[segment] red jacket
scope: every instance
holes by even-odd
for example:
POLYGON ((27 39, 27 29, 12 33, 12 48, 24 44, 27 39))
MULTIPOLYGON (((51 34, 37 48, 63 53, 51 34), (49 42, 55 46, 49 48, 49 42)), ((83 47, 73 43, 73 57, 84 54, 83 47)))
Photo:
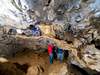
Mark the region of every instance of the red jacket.
POLYGON ((52 44, 48 44, 48 54, 52 54, 53 50, 53 45, 52 44))

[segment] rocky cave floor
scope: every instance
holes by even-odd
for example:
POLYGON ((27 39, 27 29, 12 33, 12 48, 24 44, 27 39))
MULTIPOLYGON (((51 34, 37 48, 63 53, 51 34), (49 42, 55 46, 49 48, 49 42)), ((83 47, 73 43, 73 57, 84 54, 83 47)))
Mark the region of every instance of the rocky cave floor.
POLYGON ((64 68, 65 69, 65 74, 66 72, 66 67, 67 65, 66 64, 66 63, 63 62, 63 63, 58 62, 60 61, 54 60, 53 64, 51 64, 49 63, 49 59, 47 58, 49 58, 47 53, 38 53, 30 52, 24 51, 26 52, 21 53, 23 54, 19 53, 17 54, 15 58, 10 59, 12 63, 13 61, 13 63, 26 64, 26 62, 28 66, 29 65, 27 72, 27 75, 53 75, 54 72, 54 74, 59 72, 60 70, 60 69, 64 68), (65 64, 66 66, 65 67, 64 66, 65 64))
MULTIPOLYGON (((7 61, 9 62, 0 63, 0 75, 92 75, 84 72, 87 72, 81 68, 78 67, 74 65, 69 64, 68 62, 69 62, 68 60, 69 58, 66 59, 66 57, 62 63, 55 59, 54 60, 53 64, 50 64, 49 61, 48 57, 49 59, 47 52, 43 53, 37 53, 33 51, 28 51, 26 50, 24 51, 20 53, 20 52, 16 54, 14 58, 8 58, 7 61)), ((100 75, 100 73, 94 73, 96 74, 92 74, 95 75, 100 75)), ((92 73, 92 70, 91 71, 92 73)))
MULTIPOLYGON (((67 63, 67 59, 65 59, 62 63, 57 60, 54 60, 53 64, 50 64, 49 61, 48 57, 49 59, 47 52, 43 53, 35 53, 31 51, 29 52, 30 51, 25 51, 21 53, 17 53, 15 57, 13 58, 9 58, 8 61, 10 62, 0 63, 0 70, 1 74, 0 75, 2 74, 4 75, 8 74, 6 75, 26 75, 24 74, 29 75, 62 75, 67 73, 68 71, 67 67, 68 67, 67 63), (16 66, 16 70, 15 68, 16 66), (3 72, 4 70, 4 74, 3 72)), ((73 73, 78 73, 73 70, 74 72, 70 75, 77 75, 75 74, 73 73)))

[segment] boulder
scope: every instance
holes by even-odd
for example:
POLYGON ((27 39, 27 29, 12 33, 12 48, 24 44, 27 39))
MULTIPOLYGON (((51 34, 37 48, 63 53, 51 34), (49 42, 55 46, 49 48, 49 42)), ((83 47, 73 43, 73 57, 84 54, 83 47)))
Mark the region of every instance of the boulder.
POLYGON ((99 64, 100 64, 99 62, 100 60, 99 61, 100 50, 96 49, 94 45, 88 45, 84 50, 83 58, 82 58, 85 62, 87 66, 93 70, 95 70, 99 72, 100 72, 99 64))
POLYGON ((50 75, 67 75, 68 74, 67 65, 66 64, 62 64, 58 65, 55 64, 55 68, 53 68, 51 67, 49 71, 51 71, 47 74, 50 75), (60 68, 57 68, 58 67, 60 68))
POLYGON ((6 63, 0 63, 0 75, 25 75, 25 73, 21 70, 15 67, 17 66, 15 65, 14 64, 9 62, 4 62, 6 63))
POLYGON ((41 24, 39 27, 42 33, 42 35, 51 36, 49 37, 54 37, 55 35, 55 33, 53 29, 53 26, 48 24, 49 25, 45 24, 41 24))

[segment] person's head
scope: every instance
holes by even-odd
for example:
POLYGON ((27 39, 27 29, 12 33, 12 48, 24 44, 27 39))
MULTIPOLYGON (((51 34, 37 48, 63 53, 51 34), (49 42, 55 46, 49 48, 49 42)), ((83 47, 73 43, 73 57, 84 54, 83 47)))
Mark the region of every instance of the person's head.
POLYGON ((50 42, 51 41, 47 40, 47 44, 50 44, 50 42))

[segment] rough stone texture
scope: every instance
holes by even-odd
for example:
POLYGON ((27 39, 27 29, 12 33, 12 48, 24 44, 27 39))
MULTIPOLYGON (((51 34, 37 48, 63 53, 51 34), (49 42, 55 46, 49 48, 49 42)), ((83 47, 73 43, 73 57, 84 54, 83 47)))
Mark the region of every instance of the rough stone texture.
MULTIPOLYGON (((17 0, 12 0, 12 4, 10 1, 6 0, 5 1, 1 0, 0 2, 0 6, 3 1, 5 8, 2 7, 5 11, 6 13, 2 12, 4 13, 0 18, 0 26, 2 26, 6 24, 8 27, 8 25, 19 28, 26 28, 30 23, 35 24, 35 22, 41 21, 39 25, 40 28, 42 33, 42 36, 36 37, 31 37, 15 35, 7 35, 7 33, 9 29, 9 27, 4 28, 0 27, 0 56, 11 56, 17 52, 22 51, 24 50, 22 49, 28 48, 29 50, 33 50, 39 52, 45 52, 43 51, 47 50, 47 45, 48 43, 52 43, 57 46, 65 50, 69 50, 70 53, 68 61, 71 63, 76 65, 87 71, 92 75, 96 74, 93 70, 97 71, 95 72, 100 72, 100 68, 99 64, 100 60, 99 61, 100 56, 99 52, 100 48, 100 0, 17 0), (14 15, 12 16, 11 16, 12 14, 11 13, 7 11, 9 7, 14 7, 10 10, 14 15), (11 20, 10 16, 13 18, 11 20), (8 15, 9 13, 9 16, 5 16, 8 15), (46 22, 47 24, 43 23, 46 22), (24 6, 25 4, 26 8, 24 6), (5 20, 5 21, 2 20, 6 19, 5 20), (18 24, 15 23, 17 22, 18 24), (6 6, 7 4, 7 8, 6 6)), ((65 65, 64 68, 58 70, 60 74, 54 72, 57 72, 55 71, 49 74, 56 75, 62 74, 63 75, 66 75, 66 71, 65 65), (62 73, 62 69, 64 70, 64 74, 63 74, 62 73)), ((34 71, 35 69, 30 68, 29 71, 32 70, 34 71)))
MULTIPOLYGON (((60 27, 59 26, 54 29, 53 28, 52 29, 53 25, 47 26, 49 25, 42 26, 42 24, 40 28, 43 29, 43 28, 45 29, 41 32, 44 32, 42 36, 36 37, 32 37, 34 36, 29 37, 21 35, 9 35, 5 33, 6 31, 4 28, 2 33, 2 27, 1 30, 1 36, 4 36, 0 38, 2 39, 0 44, 1 50, 1 56, 12 56, 14 54, 15 56, 15 53, 20 51, 20 52, 24 50, 24 49, 33 50, 37 52, 45 52, 43 51, 47 50, 47 45, 48 43, 52 43, 57 46, 65 50, 69 50, 70 53, 69 58, 69 63, 75 64, 76 65, 80 67, 85 70, 91 74, 95 74, 95 73, 99 72, 99 64, 98 66, 99 62, 99 50, 94 47, 96 46, 92 45, 91 44, 91 48, 88 44, 87 46, 88 42, 84 43, 84 42, 88 40, 89 36, 90 38, 90 43, 93 39, 94 40, 100 39, 96 37, 98 37, 97 31, 94 29, 89 29, 88 31, 84 31, 82 37, 81 35, 78 40, 78 37, 76 40, 73 36, 74 42, 73 40, 71 44, 67 43, 67 41, 65 40, 61 40, 57 38, 55 38, 55 35, 52 36, 52 34, 55 34, 56 32, 54 33, 54 30, 57 30, 62 32, 63 33, 62 29, 64 28, 60 27), (85 49, 86 51, 88 50, 92 52, 92 55, 91 53, 87 55, 88 52, 85 52, 84 54, 85 49), (46 30, 50 32, 48 33, 46 32, 45 26, 46 26, 49 28, 46 30), (84 68, 87 68, 88 66, 89 71, 86 69, 84 68), (98 72, 94 72, 93 70, 97 71, 98 72), (82 48, 82 47, 86 47, 87 48, 82 48), (96 51, 93 50, 97 49, 96 50, 96 51), (97 55, 96 56, 96 57, 93 56, 97 55), (92 73, 89 72, 92 71, 92 73), (88 37, 86 36, 89 35, 88 37), (81 39, 83 38, 84 40, 81 39), (8 43, 10 44, 7 44, 8 43), (94 65, 91 65, 92 64, 94 65)), ((56 75, 56 73, 54 72, 49 73, 52 74, 56 75)), ((64 74, 66 74, 66 70, 64 68, 64 74)), ((63 72, 59 72, 59 74, 61 73, 63 72)), ((93 43, 95 44, 98 42, 93 43)))
POLYGON ((68 71, 66 65, 67 64, 60 64, 59 66, 55 64, 55 69, 51 67, 50 70, 49 74, 47 75, 67 75, 68 71), (57 68, 58 67, 60 68, 57 68))
POLYGON ((84 50, 84 52, 83 59, 88 66, 89 67, 94 70, 100 71, 100 65, 99 67, 100 62, 99 64, 100 59, 99 61, 100 57, 99 59, 100 54, 99 50, 94 47, 96 46, 93 45, 89 45, 91 46, 87 46, 84 50))
POLYGON ((31 66, 28 70, 27 75, 38 75, 39 74, 38 69, 35 65, 35 67, 31 66))
POLYGON ((0 56, 6 57, 4 56, 8 57, 6 56, 11 56, 15 55, 16 52, 20 49, 21 49, 20 45, 16 42, 16 37, 15 39, 14 35, 10 35, 6 34, 8 33, 9 28, 7 28, 1 27, 0 30, 0 56), (18 48, 19 48, 19 49, 18 50, 18 48))
POLYGON ((49 42, 50 43, 55 44, 53 45, 63 48, 61 49, 65 49, 72 50, 70 49, 74 50, 75 49, 73 45, 69 44, 62 40, 63 41, 60 41, 56 39, 45 36, 36 37, 32 37, 20 36, 16 36, 16 40, 17 38, 16 42, 17 40, 18 42, 22 47, 31 49, 32 50, 36 50, 40 51, 38 50, 42 51, 42 49, 45 50, 47 50, 47 46, 49 42), (38 47, 37 48, 37 46, 38 46, 38 47))
POLYGON ((12 63, 7 62, 5 63, 1 63, 0 61, 0 75, 25 75, 25 73, 21 70, 17 68, 15 67, 17 66, 12 63))

